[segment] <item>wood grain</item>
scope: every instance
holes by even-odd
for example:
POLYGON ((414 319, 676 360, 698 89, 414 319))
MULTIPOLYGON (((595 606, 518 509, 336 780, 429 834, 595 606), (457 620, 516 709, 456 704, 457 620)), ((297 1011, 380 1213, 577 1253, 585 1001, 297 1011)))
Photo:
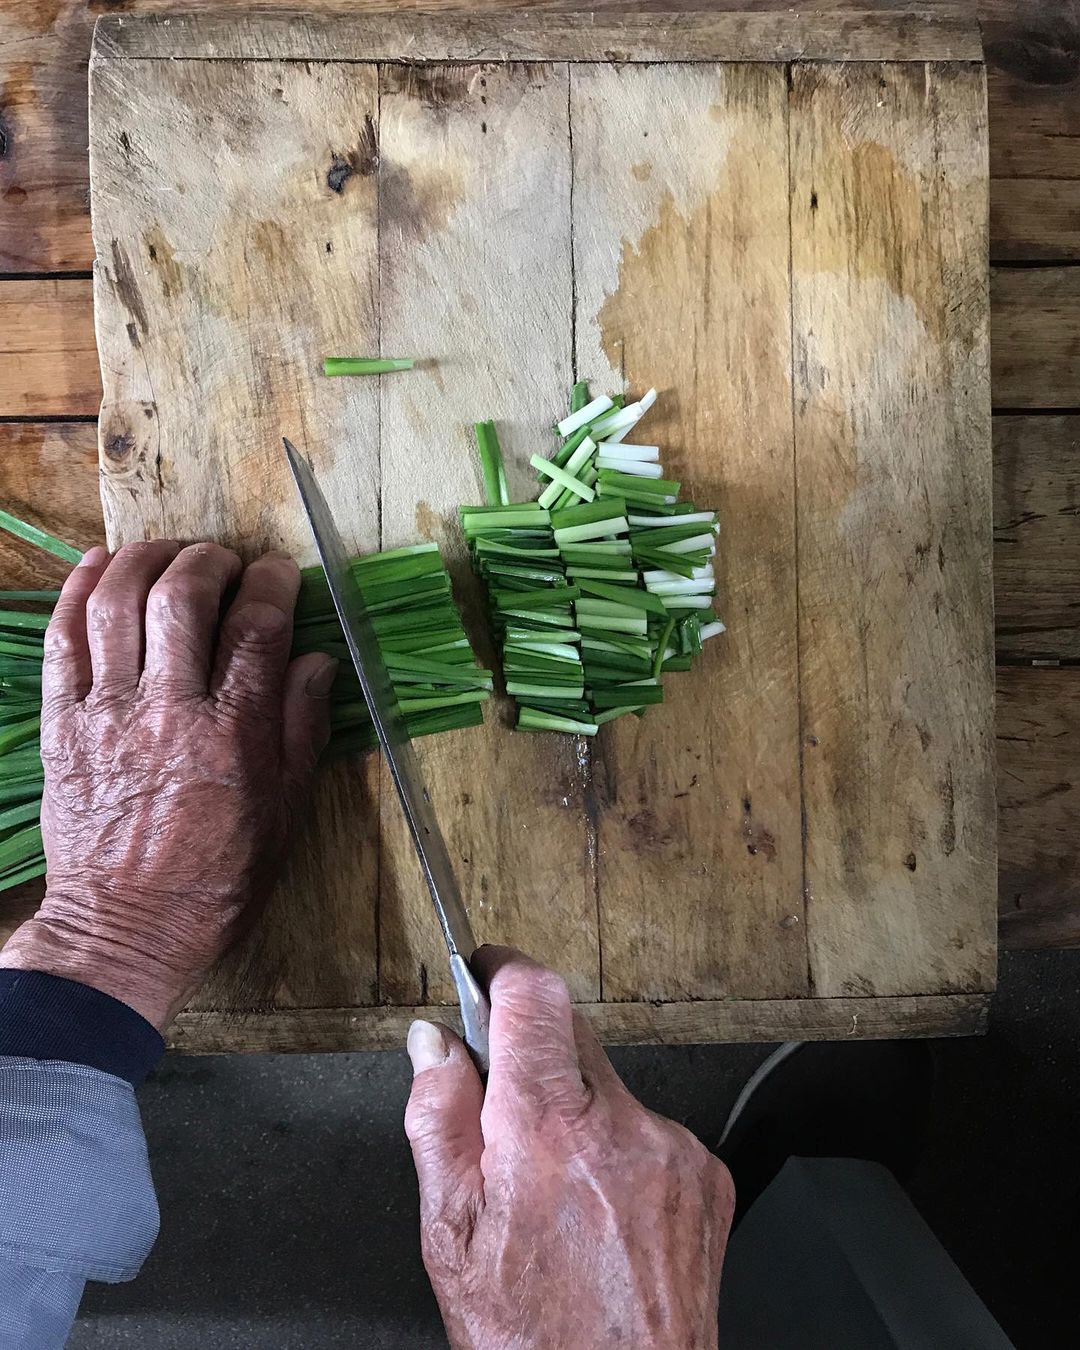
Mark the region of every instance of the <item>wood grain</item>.
POLYGON ((813 988, 821 996, 973 992, 993 987, 996 937, 986 904, 995 876, 990 548, 991 490, 985 270, 986 140, 977 133, 983 110, 982 72, 976 67, 836 67, 804 65, 792 68, 791 194, 800 639, 807 913, 813 988))
POLYGON ((96 413, 100 392, 89 282, 78 280, 50 280, 46 281, 10 281, 0 284, 0 417, 63 417, 96 413))
MULTIPOLYGON (((986 1031, 990 1002, 988 995, 953 995, 915 998, 740 1000, 652 1003, 598 1003, 578 1005, 605 1044, 699 1044, 715 1042, 769 1042, 790 1040, 879 1039, 980 1035, 986 1031)), ((169 1047, 182 1053, 283 1052, 371 1050, 401 1051, 412 1018, 433 1016, 454 1026, 456 1007, 420 1007, 328 1008, 225 1016, 188 1011, 181 1014, 169 1033, 169 1047)))
MULTIPOLYGON (((273 545, 311 563, 314 550, 279 445, 288 433, 312 459, 351 549, 368 550, 378 544, 378 389, 376 381, 324 379, 319 373, 323 355, 377 349, 377 195, 367 129, 378 114, 375 69, 265 63, 95 64, 90 88, 98 333, 105 387, 100 426, 102 489, 109 543, 150 536, 218 539, 249 556, 273 545)), ((267 920, 203 995, 206 1003, 240 1006, 372 1001, 376 990, 375 937, 377 767, 372 760, 339 765, 323 777, 306 833, 267 920)))
POLYGON ((1080 269, 1047 267, 1019 270, 995 269, 991 278, 992 318, 992 382, 995 407, 1007 409, 1070 408, 1080 407, 1080 269))
MULTIPOLYGON (((943 17, 978 17, 983 21, 990 67, 993 256, 1003 258, 1075 257, 1075 231, 1069 230, 1065 204, 1075 200, 1075 185, 1080 176, 1076 91, 1080 66, 1075 3, 1041 0, 1037 10, 1019 0, 921 0, 914 6, 906 0, 815 0, 814 9, 860 26, 859 12, 872 8, 898 16, 914 9, 943 17), (1060 195, 1052 196, 1039 182, 1055 179, 1060 195)), ((96 9, 84 0, 8 0, 0 14, 0 271, 44 271, 90 267, 94 255, 89 230, 85 72, 96 9)), ((784 12, 784 22, 790 25, 790 0, 714 0, 709 11, 784 12)), ((169 13, 177 8, 174 0, 110 0, 110 14, 169 13)), ((367 7, 358 0, 321 0, 315 8, 333 16, 367 7)), ((529 9, 548 14, 574 8, 572 0, 530 0, 529 9)), ((595 0, 590 8, 615 16, 627 7, 624 0, 595 0)), ((184 10, 229 9, 219 0, 187 0, 184 10)), ((467 8, 494 13, 516 6, 475 0, 467 8)), ((264 0, 260 8, 297 9, 297 0, 264 0)), ((394 8, 443 9, 435 0, 417 0, 394 8)), ((651 9, 680 8, 679 0, 651 9)))
POLYGON ((1039 948, 1080 945, 1080 864, 1080 782, 1076 773, 1080 757, 1080 668, 1051 669, 1000 669, 998 673, 997 707, 999 760, 998 787, 1001 838, 1000 901, 1000 930, 1003 943, 1012 948, 1039 948))
MULTIPOLYGON (((381 339, 383 352, 422 353, 432 366, 430 379, 383 380, 381 410, 383 543, 387 548, 431 537, 444 549, 475 632, 485 632, 484 603, 474 580, 456 515, 460 504, 484 500, 471 424, 488 416, 497 422, 514 499, 535 495, 535 474, 527 460, 548 438, 542 430, 566 404, 572 382, 570 161, 566 65, 382 68, 380 103, 380 242, 381 339)), ((585 814, 586 777, 571 737, 520 736, 509 746, 506 711, 490 707, 486 728, 421 742, 422 760, 481 940, 510 942, 564 969, 577 998, 599 997, 595 880, 585 814)), ((453 997, 442 941, 397 804, 384 812, 380 942, 381 995, 396 1003, 453 997)))
POLYGON ((666 682, 665 703, 642 720, 626 718, 605 729, 596 746, 601 938, 605 998, 673 998, 806 993, 806 938, 802 919, 795 593, 794 488, 790 410, 790 298, 788 272, 786 79, 782 68, 758 66, 683 68, 573 68, 571 112, 574 141, 577 370, 599 389, 659 387, 662 395, 647 424, 670 473, 701 507, 717 506, 723 522, 717 562, 718 609, 732 630, 709 648, 691 675, 666 682))
POLYGON ((552 61, 642 62, 685 61, 887 60, 920 62, 927 60, 979 61, 983 53, 977 25, 964 17, 878 13, 844 14, 669 12, 662 21, 627 7, 615 15, 592 9, 566 15, 523 8, 500 12, 438 13, 266 13, 251 17, 228 10, 187 15, 104 16, 98 21, 95 42, 102 55, 136 58, 200 57, 214 59, 364 60, 417 62, 552 61))
MULTIPOLYGON (((854 386, 869 374, 840 351, 841 305, 792 302, 788 211, 802 210, 803 174, 789 203, 788 158, 799 146, 830 189, 893 193, 889 237, 866 228, 839 243, 858 258, 852 282, 895 283, 933 331, 922 356, 905 332, 900 373, 926 420, 919 453, 944 461, 923 477, 941 505, 923 507, 895 432, 848 448, 871 469, 851 508, 911 510, 950 550, 950 573, 939 588, 969 619, 968 636, 989 613, 988 549, 977 544, 979 455, 985 456, 985 157, 978 146, 979 66, 827 65, 800 139, 788 130, 788 71, 775 65, 595 63, 427 69, 408 63, 153 60, 94 56, 91 111, 99 329, 106 386, 101 432, 109 538, 164 532, 306 551, 276 450, 277 433, 296 426, 361 548, 432 534, 462 558, 452 511, 475 482, 462 425, 488 414, 506 423, 513 472, 519 479, 575 371, 596 380, 657 381, 671 396, 654 427, 690 493, 719 506, 726 524, 720 586, 736 635, 702 663, 704 682, 637 727, 605 731, 595 785, 571 744, 527 740, 511 760, 493 733, 449 739, 424 751, 474 906, 494 935, 521 941, 559 964, 584 1000, 797 998, 811 992, 815 932, 804 921, 796 603, 804 509, 797 501, 799 453, 824 482, 830 462, 820 430, 793 447, 791 373, 813 340, 823 378, 854 386), (429 361, 405 380, 335 382, 315 375, 320 356, 338 350, 419 353, 429 361), (895 501, 880 490, 885 468, 906 485, 895 501), (928 200, 905 215, 909 177, 928 200), (912 145, 879 109, 894 102, 912 145), (892 178, 874 148, 904 162, 892 178), (950 471, 974 480, 965 499, 950 471), (935 510, 957 516, 945 535, 935 510)), ((328 788, 332 796, 260 943, 239 954, 205 998, 213 1009, 350 1006, 383 997, 410 1005, 446 996, 441 950, 400 821, 384 812, 379 844, 350 828, 358 815, 375 828, 377 787, 360 772, 328 788)), ((958 659, 961 691, 927 716, 943 758, 908 759, 907 805, 956 782, 952 829, 933 905, 911 906, 923 890, 890 873, 876 921, 838 955, 846 894, 830 905, 822 995, 982 992, 989 988, 986 875, 979 831, 992 832, 992 798, 979 795, 990 694, 978 705, 978 660, 956 652, 960 624, 927 622, 939 635, 912 651, 913 718, 940 691, 934 661, 958 659), (894 954, 877 950, 891 913, 903 940, 894 954)), ((886 808, 840 821, 821 806, 819 834, 866 851, 886 808)), ((804 518, 812 567, 846 527, 810 502, 804 518)), ((865 654, 880 688, 892 688, 894 648, 883 640, 865 654)), ((858 707, 859 664, 831 668, 839 702, 858 707)), ((848 560, 843 601, 878 578, 862 554, 848 560)), ((926 618, 932 595, 918 588, 891 601, 926 618)), ((882 347, 882 286, 862 322, 882 347)), ((831 641, 811 595, 805 621, 831 641)), ((806 388, 810 420, 823 400, 806 388)))
POLYGON ((1075 3, 1067 5, 1016 6, 1012 22, 993 21, 985 30, 988 82, 991 182, 991 256, 996 260, 1053 260, 1080 257, 1080 233, 1077 229, 1080 197, 1080 16, 1075 3))
MULTIPOLYGON (((0 501, 5 509, 83 549, 105 541, 98 485, 97 428, 91 423, 15 424, 0 424, 0 501)), ((61 585, 70 570, 69 565, 0 531, 0 587, 18 589, 52 588, 61 585)))
POLYGON ((995 495, 994 556, 996 643, 999 660, 1080 659, 1080 532, 1076 523, 1080 509, 1080 416, 999 416, 994 418, 994 473, 995 495))
MULTIPOLYGON (((75 417, 96 415, 100 404, 100 377, 97 352, 93 342, 92 283, 88 280, 38 280, 11 282, 0 279, 0 315, 21 344, 13 360, 0 365, 0 417, 75 417)), ((1080 406, 1077 354, 1080 348, 1080 309, 1075 302, 1080 280, 1070 267, 1002 268, 991 268, 992 386, 994 406, 1005 409, 1067 408, 1080 406)), ((5 334, 0 331, 0 356, 5 348, 5 334)))

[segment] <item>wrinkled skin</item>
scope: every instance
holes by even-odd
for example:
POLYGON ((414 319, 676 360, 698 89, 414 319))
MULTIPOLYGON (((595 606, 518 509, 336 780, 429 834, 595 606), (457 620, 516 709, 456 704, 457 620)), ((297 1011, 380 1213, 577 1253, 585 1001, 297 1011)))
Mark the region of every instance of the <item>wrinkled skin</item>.
POLYGON ((420 1182, 423 1255, 454 1350, 716 1350, 719 1276, 735 1201, 728 1171, 687 1130, 644 1109, 626 1090, 584 1019, 573 1013, 562 979, 509 949, 483 948, 477 958, 489 974, 492 1005, 490 1073, 486 1093, 461 1041, 445 1028, 414 1023, 409 1044, 415 1076, 405 1119, 420 1182))
POLYGON ((243 569, 236 555, 212 543, 181 549, 173 542, 127 545, 112 558, 104 549, 92 549, 69 577, 46 635, 43 677, 42 752, 45 776, 41 826, 48 868, 46 897, 37 914, 18 929, 0 954, 0 966, 41 970, 92 985, 128 1003, 162 1030, 269 893, 295 815, 301 807, 329 725, 328 693, 336 662, 317 653, 288 662, 299 571, 286 555, 268 554, 243 569), (222 598, 239 581, 234 600, 221 617, 222 598))
MULTIPOLYGON (((42 731, 45 789, 42 824, 48 867, 46 900, 0 951, 0 965, 49 972, 90 985, 123 1000, 162 1030, 266 897, 328 731, 328 695, 336 663, 316 653, 288 662, 298 571, 283 555, 268 555, 243 569, 235 555, 214 545, 179 546, 160 542, 89 552, 69 578, 46 636, 42 731), (239 580, 235 596, 221 617, 223 600, 239 580)), ((515 952, 485 947, 476 959, 492 998, 491 1067, 486 1093, 461 1041, 446 1029, 415 1022, 408 1039, 415 1075, 405 1122, 420 1179, 423 1254, 455 1350, 699 1350, 716 1347, 716 1296, 734 1198, 728 1172, 688 1132, 642 1108, 626 1091, 586 1023, 573 1015, 563 980, 515 952)))

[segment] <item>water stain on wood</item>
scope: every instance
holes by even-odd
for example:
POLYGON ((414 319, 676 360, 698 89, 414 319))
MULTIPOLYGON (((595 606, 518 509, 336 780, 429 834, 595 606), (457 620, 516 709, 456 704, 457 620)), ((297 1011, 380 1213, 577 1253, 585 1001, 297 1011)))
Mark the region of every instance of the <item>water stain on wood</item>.
POLYGON ((155 225, 143 235, 150 261, 155 264, 155 271, 162 287, 163 296, 170 298, 179 293, 183 286, 184 276, 183 269, 176 261, 174 251, 168 239, 159 225, 155 225))
POLYGON ((418 241, 431 234, 438 234, 446 225, 465 192, 462 166, 449 161, 438 164, 406 166, 394 163, 384 163, 380 179, 380 228, 385 231, 396 231, 403 240, 418 241))
POLYGON ((111 242, 111 252, 113 268, 112 278, 118 299, 131 315, 144 335, 149 332, 149 322, 146 309, 129 259, 118 239, 114 238, 111 242))

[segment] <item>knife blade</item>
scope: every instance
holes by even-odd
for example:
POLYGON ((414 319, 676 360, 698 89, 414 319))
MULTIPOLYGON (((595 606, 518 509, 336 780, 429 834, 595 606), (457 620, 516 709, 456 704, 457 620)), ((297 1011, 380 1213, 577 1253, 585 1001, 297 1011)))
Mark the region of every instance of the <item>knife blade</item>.
POLYGON ((350 655, 394 783, 448 950, 451 971, 459 1001, 466 1043, 482 1073, 487 1070, 489 1002, 468 965, 477 946, 448 852, 365 602, 328 504, 309 465, 287 438, 283 439, 289 466, 303 505, 350 655))

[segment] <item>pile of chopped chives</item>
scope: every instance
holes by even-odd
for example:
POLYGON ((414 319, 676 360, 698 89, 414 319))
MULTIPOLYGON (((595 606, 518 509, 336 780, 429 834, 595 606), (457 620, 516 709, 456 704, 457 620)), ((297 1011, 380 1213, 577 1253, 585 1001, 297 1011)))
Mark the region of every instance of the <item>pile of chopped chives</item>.
POLYGON ((663 701, 662 674, 687 670, 705 641, 725 630, 713 610, 717 516, 679 499, 680 483, 663 478, 658 446, 628 444, 624 439, 656 401, 655 389, 629 405, 620 397, 591 399, 584 381, 574 386, 569 414, 556 427, 562 443, 553 457, 531 456, 542 486, 535 502, 509 503, 495 427, 489 422, 476 425, 488 505, 461 508, 461 521, 476 569, 486 583, 493 625, 499 642, 506 690, 518 706, 518 728, 594 735, 601 724, 627 713, 643 714, 649 705, 663 701))
MULTIPOLYGON (((478 668, 451 591, 450 579, 435 543, 427 543, 354 559, 352 569, 363 593, 411 735, 417 737, 482 723, 481 706, 492 690, 491 673, 478 668)), ((40 751, 41 675, 44 633, 59 591, 0 591, 0 782, 0 892, 45 873, 39 822, 43 779, 40 751)), ((327 754, 342 755, 374 747, 377 740, 321 568, 304 569, 296 613, 293 655, 317 650, 343 658, 331 696, 332 734, 327 754)), ((77 549, 0 511, 0 527, 71 563, 82 557, 77 549)))

